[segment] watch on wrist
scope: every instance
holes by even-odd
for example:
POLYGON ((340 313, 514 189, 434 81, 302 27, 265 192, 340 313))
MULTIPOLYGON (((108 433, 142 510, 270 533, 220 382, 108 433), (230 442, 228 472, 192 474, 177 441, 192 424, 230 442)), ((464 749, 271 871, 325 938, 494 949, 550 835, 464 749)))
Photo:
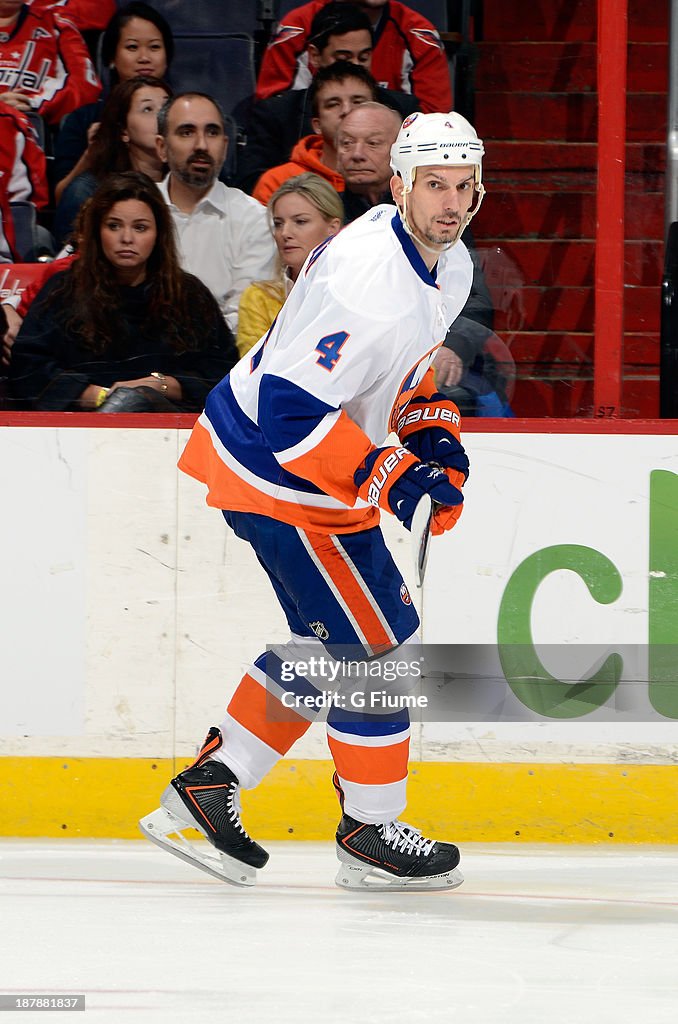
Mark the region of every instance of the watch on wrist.
POLYGON ((154 378, 160 382, 160 390, 163 394, 168 391, 168 387, 165 375, 159 372, 153 372, 149 375, 154 378))

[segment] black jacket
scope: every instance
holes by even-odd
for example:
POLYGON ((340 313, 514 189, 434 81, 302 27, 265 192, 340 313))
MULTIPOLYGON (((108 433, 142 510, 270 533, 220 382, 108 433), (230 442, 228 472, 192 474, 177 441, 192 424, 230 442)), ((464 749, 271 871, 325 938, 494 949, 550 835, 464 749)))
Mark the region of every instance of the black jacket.
POLYGON ((178 407, 183 411, 201 411, 208 393, 226 374, 239 358, 233 336, 221 315, 218 305, 209 291, 196 277, 186 274, 189 289, 207 303, 210 313, 199 325, 202 342, 200 348, 177 352, 168 340, 150 327, 146 320, 147 309, 146 284, 120 288, 121 334, 103 353, 99 354, 84 346, 80 337, 66 329, 67 310, 56 300, 50 303, 46 301, 71 271, 67 270, 51 277, 33 301, 14 344, 9 371, 12 391, 15 397, 29 403, 32 409, 51 411, 77 410, 77 400, 87 386, 93 384, 109 388, 115 381, 140 379, 156 372, 175 377, 182 386, 182 401, 178 407))

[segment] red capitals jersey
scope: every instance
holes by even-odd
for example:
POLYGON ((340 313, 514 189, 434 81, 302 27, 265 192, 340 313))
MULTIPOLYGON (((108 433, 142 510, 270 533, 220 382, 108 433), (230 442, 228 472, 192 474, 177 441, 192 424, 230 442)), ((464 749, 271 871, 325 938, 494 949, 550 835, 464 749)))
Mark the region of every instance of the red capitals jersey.
POLYGON ((45 155, 36 142, 33 130, 27 117, 8 105, 0 102, 0 216, 2 220, 0 227, 0 249, 6 257, 16 258, 10 202, 29 201, 38 209, 46 205, 48 198, 46 163, 45 155))
MULTIPOLYGON (((388 89, 415 94, 423 112, 446 112, 452 109, 453 99, 447 62, 440 36, 431 22, 402 3, 393 1, 386 4, 375 31, 371 71, 380 86, 388 89)), ((284 16, 264 55, 259 74, 255 98, 262 99, 291 88, 306 88, 312 79, 304 55, 313 17, 329 0, 312 0, 284 16)))
POLYGON ((57 124, 68 113, 81 106, 95 101, 102 90, 96 75, 85 44, 79 32, 69 20, 49 10, 36 10, 24 5, 13 28, 0 31, 0 97, 4 91, 21 91, 29 98, 33 110, 51 124, 57 124))
POLYGON ((30 6, 35 10, 56 9, 58 13, 68 17, 80 31, 100 29, 106 28, 109 20, 116 13, 117 7, 115 0, 29 0, 30 6))

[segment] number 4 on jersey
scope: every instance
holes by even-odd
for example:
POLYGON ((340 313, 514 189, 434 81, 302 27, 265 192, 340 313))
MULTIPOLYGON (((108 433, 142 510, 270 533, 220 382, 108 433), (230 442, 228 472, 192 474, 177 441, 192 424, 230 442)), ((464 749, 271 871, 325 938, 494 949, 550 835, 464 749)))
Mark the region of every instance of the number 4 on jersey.
POLYGON ((322 354, 317 358, 317 363, 326 369, 331 372, 334 368, 340 357, 341 348, 349 337, 349 333, 344 331, 340 331, 333 334, 323 337, 316 346, 316 350, 322 354))

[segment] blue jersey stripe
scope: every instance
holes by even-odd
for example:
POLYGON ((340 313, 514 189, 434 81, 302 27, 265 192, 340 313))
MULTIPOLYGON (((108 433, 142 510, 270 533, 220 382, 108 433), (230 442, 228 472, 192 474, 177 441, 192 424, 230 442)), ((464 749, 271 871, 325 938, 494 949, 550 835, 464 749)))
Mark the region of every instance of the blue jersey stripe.
POLYGON ((274 451, 281 452, 294 447, 308 436, 322 421, 329 414, 338 410, 323 402, 296 384, 274 375, 264 374, 259 386, 258 418, 261 429, 274 451))
POLYGON ((205 412, 217 435, 227 449, 240 464, 266 482, 306 493, 323 494, 322 490, 307 480, 286 471, 277 461, 258 426, 242 410, 234 397, 228 375, 208 395, 205 408, 205 412))

